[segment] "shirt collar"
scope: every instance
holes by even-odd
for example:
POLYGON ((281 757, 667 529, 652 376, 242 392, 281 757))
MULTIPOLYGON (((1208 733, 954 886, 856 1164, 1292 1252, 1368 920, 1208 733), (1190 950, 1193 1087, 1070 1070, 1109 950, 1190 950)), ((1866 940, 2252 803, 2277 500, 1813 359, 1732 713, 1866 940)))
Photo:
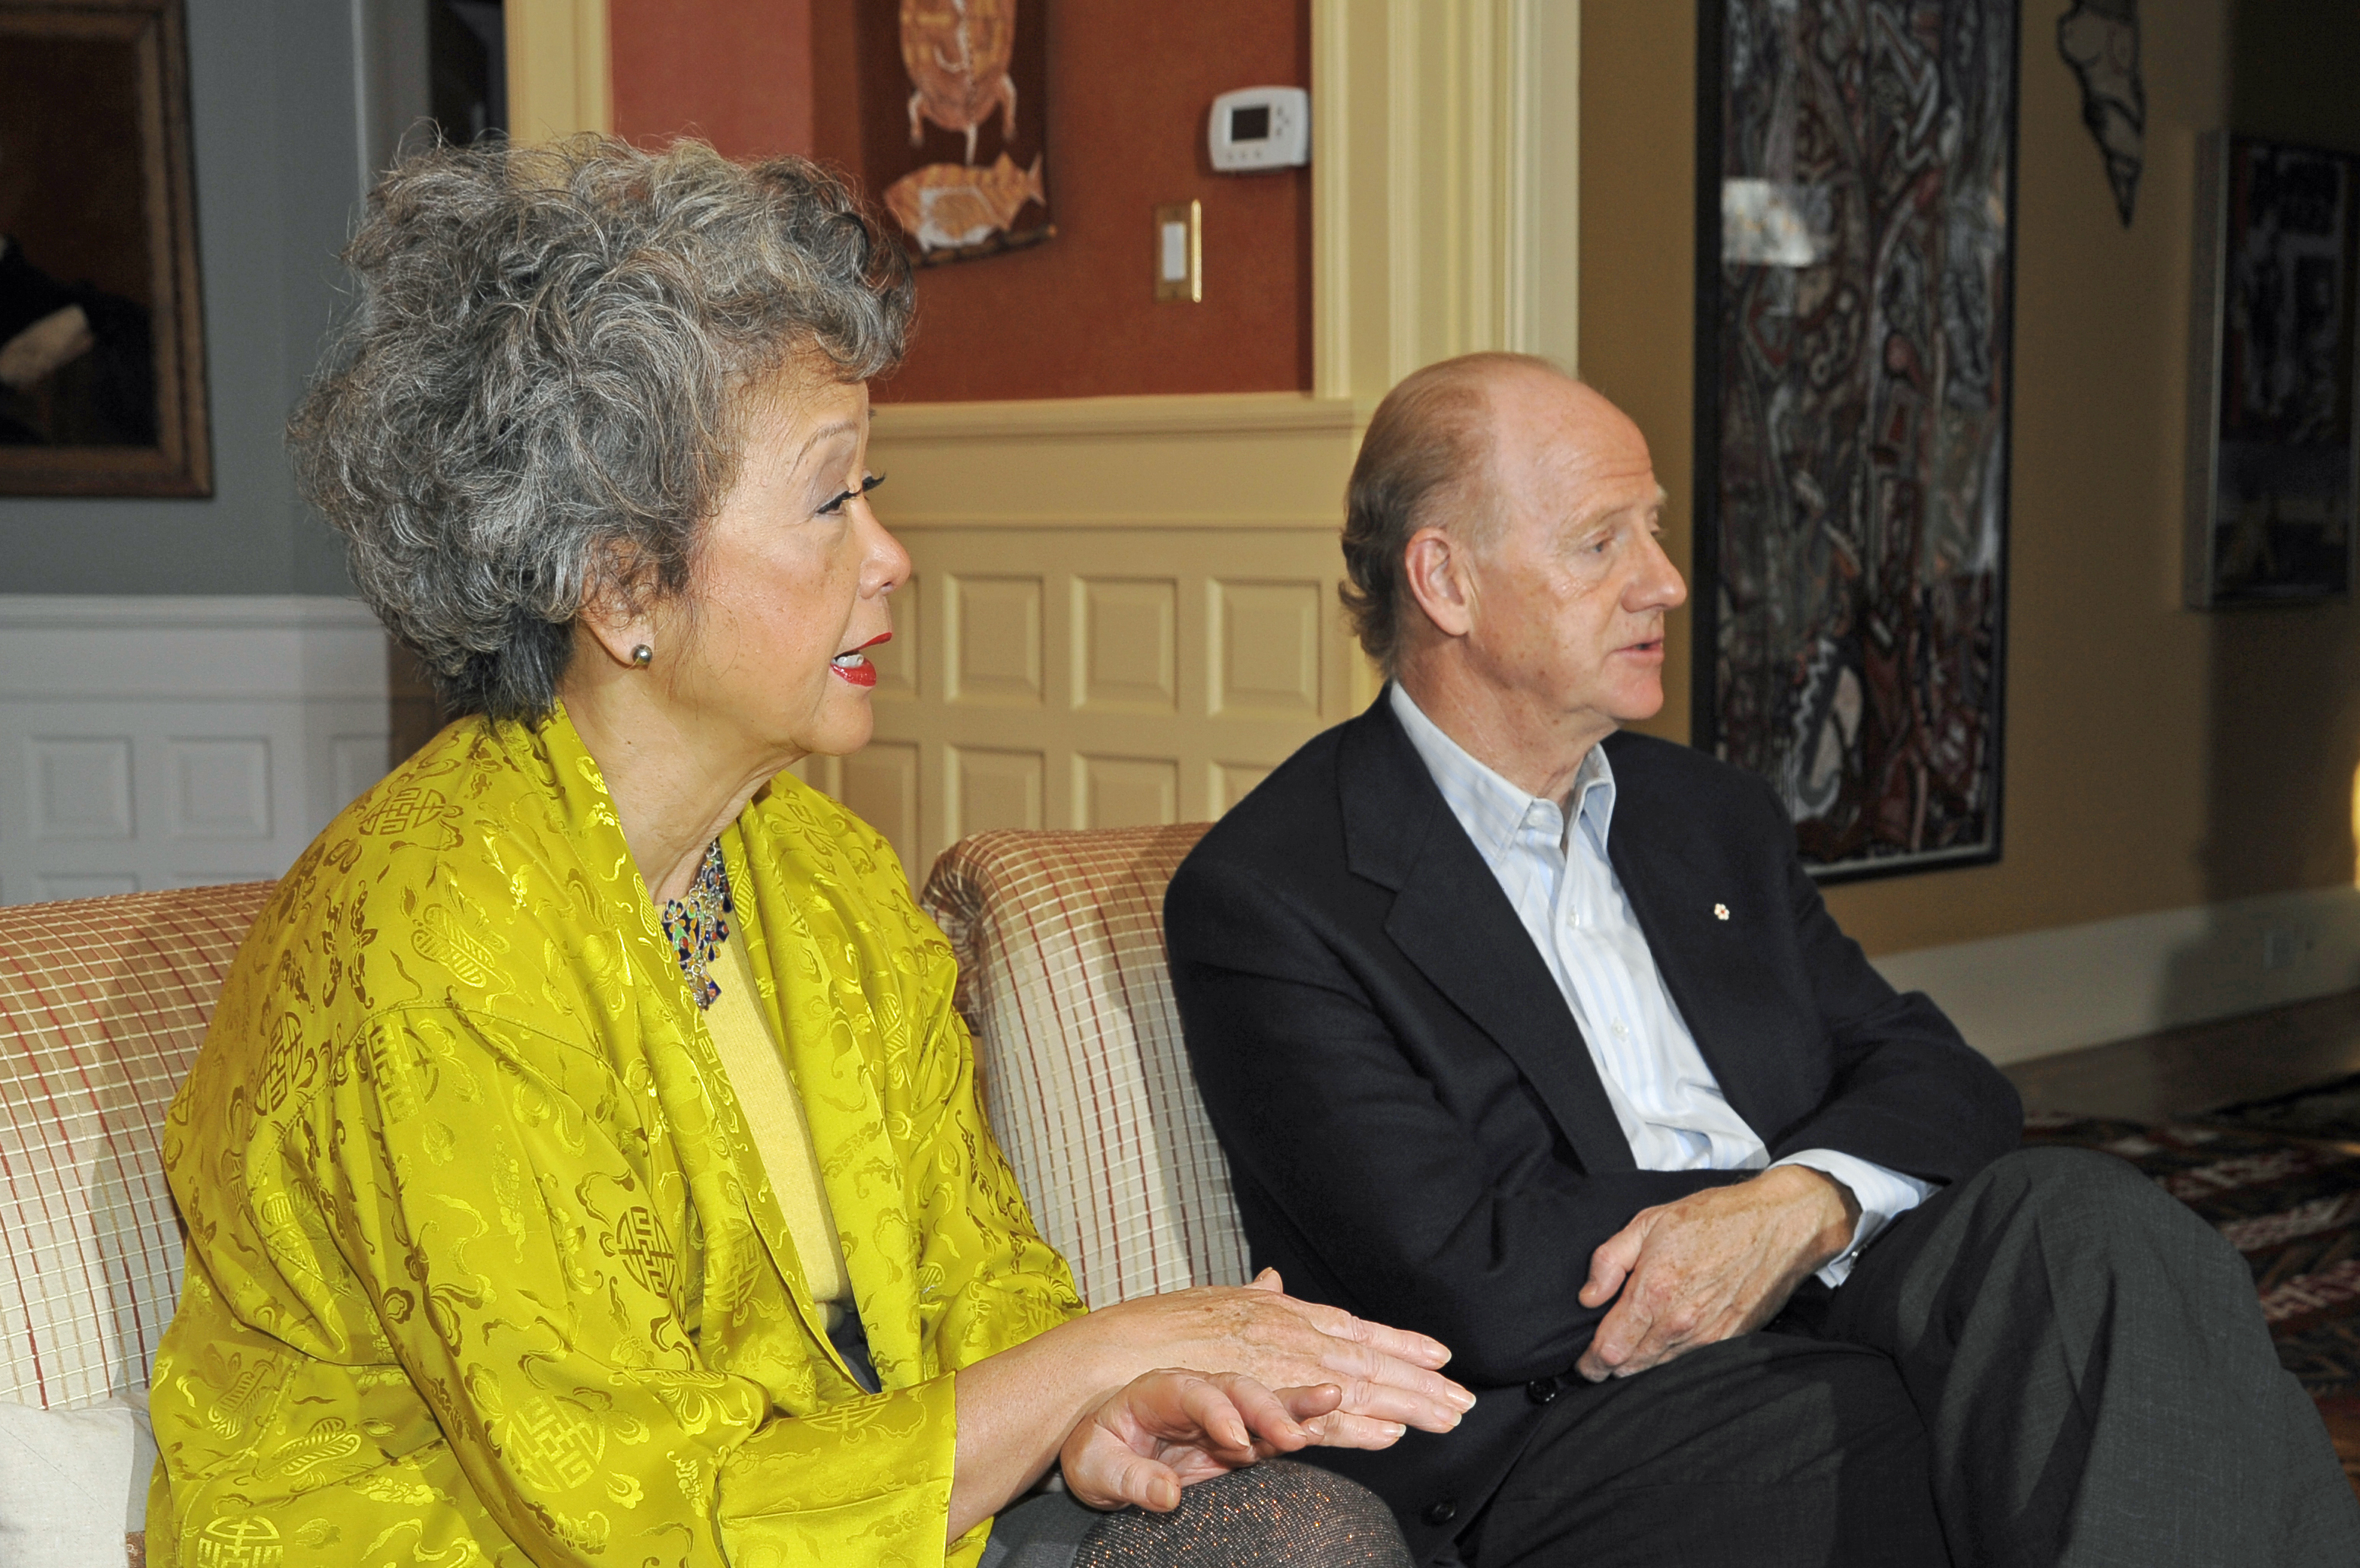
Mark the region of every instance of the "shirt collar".
MULTIPOLYGON (((1563 818, 1561 804, 1529 794, 1470 755, 1422 712, 1398 681, 1388 685, 1391 706, 1439 790, 1488 863, 1497 863, 1535 807, 1543 810, 1562 836, 1563 818)), ((1569 793, 1579 818, 1601 854, 1605 850, 1616 793, 1615 779, 1602 746, 1593 746, 1579 768, 1569 793)))

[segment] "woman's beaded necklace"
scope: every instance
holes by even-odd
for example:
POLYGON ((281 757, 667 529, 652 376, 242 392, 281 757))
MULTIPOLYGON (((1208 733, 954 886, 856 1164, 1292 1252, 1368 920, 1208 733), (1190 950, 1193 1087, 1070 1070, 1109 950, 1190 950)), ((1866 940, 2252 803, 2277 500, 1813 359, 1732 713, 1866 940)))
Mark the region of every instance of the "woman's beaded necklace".
POLYGON ((735 913, 723 853, 716 838, 709 846, 684 899, 663 901, 661 913, 664 931, 673 945, 678 962, 699 1009, 708 1008, 721 992, 718 984, 711 977, 710 967, 731 933, 727 918, 735 913))

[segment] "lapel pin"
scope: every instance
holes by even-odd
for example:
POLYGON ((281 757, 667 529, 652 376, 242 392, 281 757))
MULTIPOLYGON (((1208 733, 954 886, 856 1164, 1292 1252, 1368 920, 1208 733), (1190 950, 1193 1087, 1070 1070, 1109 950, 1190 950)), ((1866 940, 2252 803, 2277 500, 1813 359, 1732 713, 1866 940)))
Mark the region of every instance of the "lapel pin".
POLYGON ((1713 913, 1716 919, 1722 921, 1730 920, 1731 914, 1727 905, 1721 903, 1716 903, 1713 907, 1713 913))

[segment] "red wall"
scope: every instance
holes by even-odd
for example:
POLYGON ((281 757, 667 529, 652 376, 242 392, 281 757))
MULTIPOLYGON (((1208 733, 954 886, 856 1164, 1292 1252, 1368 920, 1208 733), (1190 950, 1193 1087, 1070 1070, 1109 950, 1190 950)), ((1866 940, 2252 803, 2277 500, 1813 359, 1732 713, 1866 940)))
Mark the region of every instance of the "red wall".
MULTIPOLYGON (((1306 389, 1310 384, 1310 181, 1307 169, 1249 176, 1215 176, 1205 157, 1205 119, 1218 93, 1251 84, 1309 84, 1309 0, 1194 0, 1173 5, 1126 0, 1019 0, 1048 8, 1047 180, 1057 238, 1032 249, 920 271, 918 333, 906 365, 876 391, 886 401, 1306 389), (1153 207, 1193 199, 1203 201, 1205 297, 1201 305, 1154 300, 1153 207)), ((855 44, 855 6, 894 0, 610 0, 616 130, 638 141, 695 130, 732 155, 805 150, 859 173, 861 92, 855 44)), ((875 112, 902 114, 899 99, 875 112)))
POLYGON ((641 146, 687 134, 701 136, 735 158, 811 151, 813 136, 812 0, 608 0, 613 119, 616 133, 641 146))

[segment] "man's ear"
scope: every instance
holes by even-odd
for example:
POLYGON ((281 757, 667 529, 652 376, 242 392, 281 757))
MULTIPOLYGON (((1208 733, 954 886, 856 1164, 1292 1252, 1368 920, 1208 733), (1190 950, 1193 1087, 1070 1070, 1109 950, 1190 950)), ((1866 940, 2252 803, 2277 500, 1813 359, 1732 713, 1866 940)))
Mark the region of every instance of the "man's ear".
POLYGON ((1465 544, 1439 527, 1428 526, 1415 530, 1405 547, 1404 561, 1404 583, 1411 597, 1437 631, 1448 637, 1467 637, 1473 626, 1474 587, 1471 578, 1471 557, 1465 544))

